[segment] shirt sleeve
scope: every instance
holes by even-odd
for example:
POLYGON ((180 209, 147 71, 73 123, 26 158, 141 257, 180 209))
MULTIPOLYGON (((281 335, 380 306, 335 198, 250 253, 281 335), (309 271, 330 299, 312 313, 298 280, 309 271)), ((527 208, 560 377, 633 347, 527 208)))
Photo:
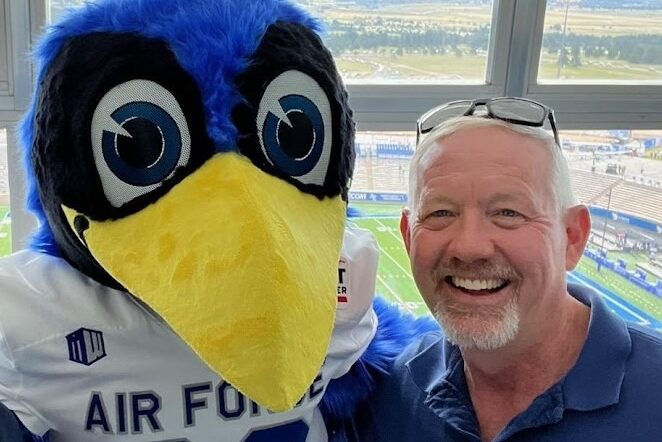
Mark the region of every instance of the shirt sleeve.
MULTIPOLYGON (((23 377, 17 368, 13 358, 11 348, 7 340, 7 336, 0 320, 0 408, 5 409, 0 415, 0 434, 14 434, 18 435, 25 430, 24 426, 33 434, 39 436, 44 435, 50 429, 48 424, 43 419, 39 417, 37 412, 21 400, 20 395, 23 384, 23 377)), ((6 441, 41 440, 29 438, 26 432, 22 437, 10 438, 6 441)), ((5 440, 0 437, 0 442, 5 440)))

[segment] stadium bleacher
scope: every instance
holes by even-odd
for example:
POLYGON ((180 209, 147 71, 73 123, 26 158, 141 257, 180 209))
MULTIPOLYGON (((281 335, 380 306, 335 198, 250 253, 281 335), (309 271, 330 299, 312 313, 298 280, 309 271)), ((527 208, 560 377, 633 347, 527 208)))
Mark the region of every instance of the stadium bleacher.
POLYGON ((582 203, 605 207, 609 207, 611 210, 631 214, 648 219, 662 224, 662 190, 630 182, 624 181, 619 177, 586 171, 572 169, 571 176, 573 190, 578 198, 582 203))
POLYGON ((407 159, 412 157, 414 153, 414 150, 412 146, 407 144, 383 143, 376 143, 376 156, 379 158, 398 158, 407 159))

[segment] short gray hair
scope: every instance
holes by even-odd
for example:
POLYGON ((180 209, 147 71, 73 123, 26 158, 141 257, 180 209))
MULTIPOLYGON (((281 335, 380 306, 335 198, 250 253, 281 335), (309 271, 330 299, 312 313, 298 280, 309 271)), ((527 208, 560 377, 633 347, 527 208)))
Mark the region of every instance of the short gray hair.
POLYGON ((541 128, 508 123, 502 120, 475 116, 460 116, 445 121, 424 137, 417 147, 409 167, 409 179, 408 202, 410 211, 409 216, 416 217, 421 177, 420 170, 421 164, 429 153, 432 152, 438 141, 464 129, 488 127, 494 127, 499 128, 528 137, 533 140, 538 141, 547 149, 552 158, 551 170, 552 174, 552 191, 561 214, 569 208, 578 204, 578 201, 574 195, 571 186, 569 168, 560 148, 556 143, 554 137, 541 128))

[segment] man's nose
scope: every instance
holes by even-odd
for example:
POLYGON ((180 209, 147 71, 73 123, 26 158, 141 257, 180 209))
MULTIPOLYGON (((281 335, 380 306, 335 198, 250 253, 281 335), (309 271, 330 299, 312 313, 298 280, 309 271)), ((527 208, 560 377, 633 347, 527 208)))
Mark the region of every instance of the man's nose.
POLYGON ((490 226, 485 217, 479 214, 469 212, 460 216, 459 220, 455 224, 451 236, 447 251, 449 258, 454 258, 460 261, 467 263, 488 259, 492 257, 494 253, 494 244, 490 226))

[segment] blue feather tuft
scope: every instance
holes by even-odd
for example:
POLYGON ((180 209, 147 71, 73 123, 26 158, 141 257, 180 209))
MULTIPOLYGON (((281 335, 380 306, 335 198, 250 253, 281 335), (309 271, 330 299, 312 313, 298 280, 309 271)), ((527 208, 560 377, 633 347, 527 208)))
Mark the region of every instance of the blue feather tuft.
POLYGON ((359 209, 348 205, 347 209, 346 214, 348 218, 355 218, 364 216, 364 212, 359 209))
POLYGON ((257 1, 227 0, 99 0, 67 13, 61 22, 48 28, 35 51, 36 78, 35 89, 30 107, 19 126, 19 138, 27 171, 27 207, 37 216, 39 227, 31 242, 31 248, 46 253, 58 255, 58 249, 40 202, 31 159, 35 112, 38 105, 39 85, 65 42, 71 37, 98 32, 130 33, 161 40, 167 43, 182 67, 196 80, 202 94, 207 132, 219 152, 236 150, 237 131, 231 121, 231 111, 242 99, 233 81, 247 66, 250 57, 257 47, 268 26, 277 21, 298 23, 320 32, 322 25, 288 0, 263 0, 257 1))
MULTIPOLYGON (((340 378, 331 381, 322 399, 320 409, 329 428, 343 428, 342 422, 351 418, 357 409, 359 403, 367 399, 375 386, 374 374, 387 372, 390 365, 397 356, 412 342, 419 336, 431 331, 439 331, 439 326, 432 316, 426 316, 417 318, 400 310, 397 306, 378 297, 373 301, 373 306, 378 318, 378 328, 375 336, 362 356, 352 367, 348 373, 340 378)), ((340 438, 342 435, 334 435, 340 438)))

